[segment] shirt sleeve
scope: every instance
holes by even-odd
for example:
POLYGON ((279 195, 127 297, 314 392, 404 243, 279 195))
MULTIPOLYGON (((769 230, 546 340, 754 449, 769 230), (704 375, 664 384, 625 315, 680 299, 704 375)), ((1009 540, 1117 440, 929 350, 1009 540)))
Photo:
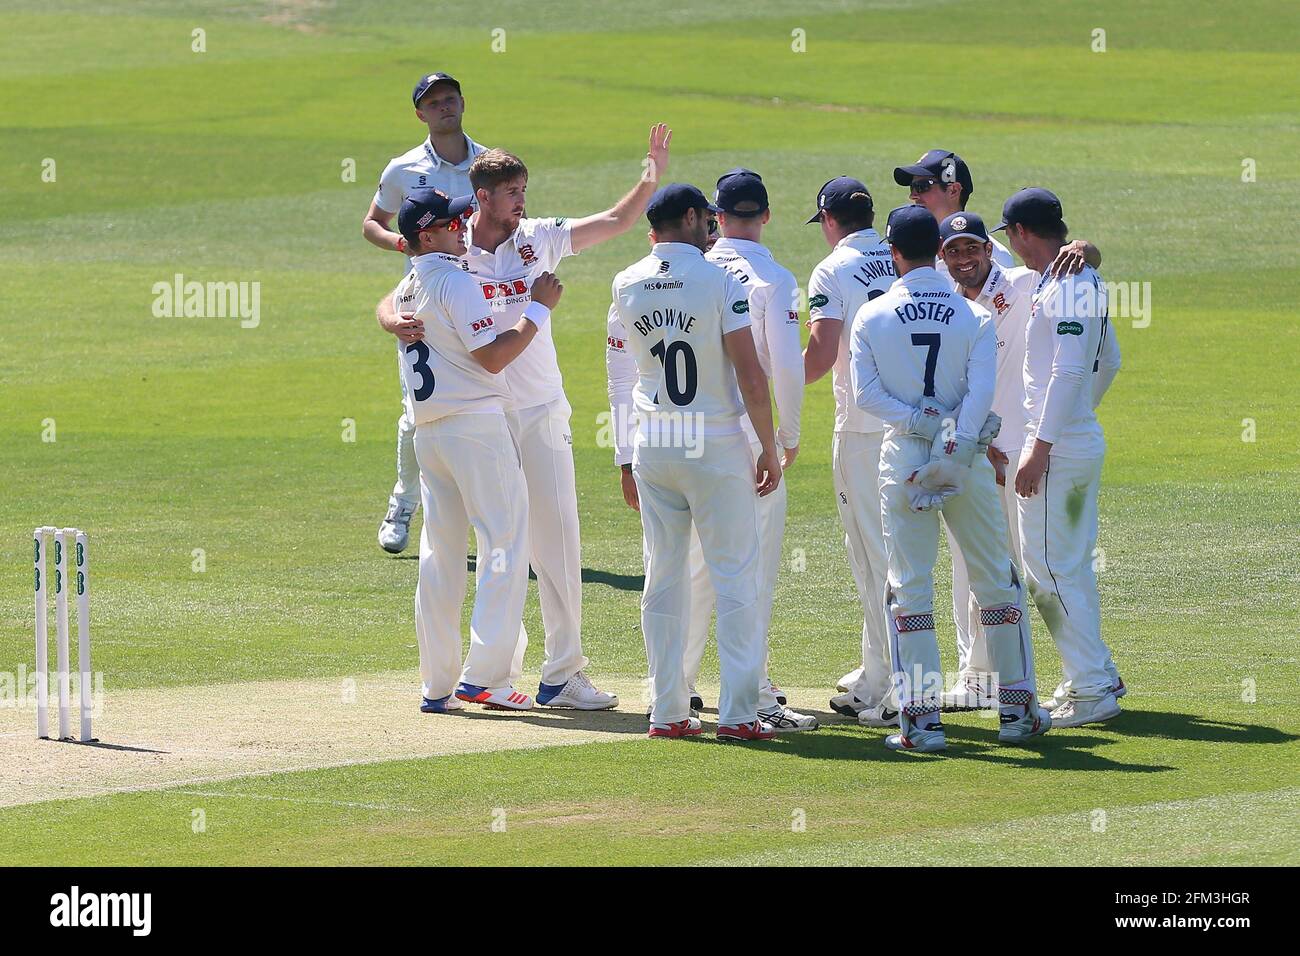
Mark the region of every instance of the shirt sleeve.
POLYGON ((810 323, 825 319, 848 321, 853 317, 845 317, 843 297, 831 269, 824 262, 815 268, 809 280, 808 289, 810 323))
POLYGON ((611 304, 608 314, 606 360, 608 395, 611 413, 611 424, 615 449, 615 464, 620 466, 632 462, 633 415, 634 407, 632 392, 639 375, 635 360, 627 350, 625 327, 615 304, 611 304))
POLYGON ((1114 325, 1103 318, 1101 348, 1094 365, 1092 401, 1093 408, 1098 407, 1121 367, 1121 355, 1114 325))
POLYGON ((799 322, 797 285, 793 275, 786 272, 764 290, 761 320, 764 326, 770 361, 772 386, 779 417, 777 441, 781 447, 790 448, 799 444, 801 414, 804 391, 804 366, 799 322))
POLYGON ((1044 303, 1053 345, 1051 369, 1036 438, 1055 444, 1077 406, 1078 392, 1087 382, 1095 356, 1087 355, 1088 328, 1098 321, 1096 297, 1077 293, 1078 278, 1068 277, 1060 281, 1052 296, 1044 303))
POLYGON ((997 341, 995 323, 989 314, 984 313, 967 365, 967 393, 963 400, 958 414, 956 428, 957 436, 974 440, 978 437, 991 410, 995 391, 997 359, 997 341))
POLYGON ((725 278, 723 296, 722 331, 725 335, 743 328, 750 328, 752 324, 752 317, 746 288, 735 276, 724 270, 718 270, 725 278))
POLYGON ((915 409, 890 394, 881 383, 877 364, 868 340, 866 315, 868 307, 864 306, 854 321, 850 337, 850 370, 856 405, 864 411, 880 419, 900 432, 906 429, 915 409))
POLYGON ((380 209, 395 215, 399 210, 404 199, 403 192, 399 177, 400 167, 396 161, 392 161, 385 168, 381 176, 378 188, 373 199, 374 204, 380 209))
POLYGON ((455 272, 453 280, 446 286, 446 302, 452 323, 462 343, 468 351, 472 352, 495 341, 497 333, 491 308, 484 299, 477 283, 467 273, 455 272))
POLYGON ((545 246, 546 258, 548 262, 557 262, 561 259, 578 254, 573 250, 571 238, 572 223, 568 219, 562 217, 536 220, 532 238, 545 246))

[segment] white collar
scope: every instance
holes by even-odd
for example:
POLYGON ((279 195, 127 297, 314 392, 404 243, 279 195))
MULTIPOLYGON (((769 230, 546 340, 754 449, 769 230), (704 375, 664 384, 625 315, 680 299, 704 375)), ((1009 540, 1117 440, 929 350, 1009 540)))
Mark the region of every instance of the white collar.
POLYGON ((837 249, 859 238, 877 243, 881 241, 880 237, 874 228, 869 227, 846 235, 837 242, 835 248, 837 249))
POLYGON ((422 145, 426 155, 433 164, 434 169, 438 169, 445 163, 457 168, 470 162, 486 149, 474 142, 467 134, 463 134, 467 147, 467 157, 463 164, 451 164, 440 156, 432 144, 431 133, 422 145))
POLYGON ((412 257, 411 261, 413 266, 432 267, 461 270, 465 268, 464 260, 460 257, 440 252, 431 252, 412 257))
POLYGON ((762 243, 752 240, 726 237, 724 236, 716 241, 711 252, 719 249, 730 250, 743 255, 757 255, 768 258, 772 258, 772 254, 762 243))
POLYGON ((666 258, 670 256, 691 255, 703 258, 703 252, 697 247, 689 243, 672 241, 673 242, 657 242, 652 246, 651 254, 660 258, 666 258))

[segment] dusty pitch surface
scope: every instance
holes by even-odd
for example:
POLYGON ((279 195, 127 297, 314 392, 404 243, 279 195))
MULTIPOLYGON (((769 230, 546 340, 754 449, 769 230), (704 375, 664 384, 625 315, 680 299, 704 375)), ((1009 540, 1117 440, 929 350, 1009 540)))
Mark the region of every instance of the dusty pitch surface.
MULTIPOLYGON (((94 726, 99 744, 84 745, 35 739, 35 713, 29 708, 0 710, 0 761, 7 770, 0 779, 0 807, 116 792, 153 789, 247 775, 463 753, 533 748, 604 741, 645 739, 644 692, 640 681, 600 682, 621 697, 618 711, 590 713, 542 708, 520 713, 489 711, 472 704, 452 715, 425 715, 418 712, 418 683, 411 672, 389 672, 346 679, 260 682, 108 692, 94 726)), ((56 709, 51 707, 51 728, 56 728, 56 709)), ((703 691, 716 700, 716 687, 703 691)))

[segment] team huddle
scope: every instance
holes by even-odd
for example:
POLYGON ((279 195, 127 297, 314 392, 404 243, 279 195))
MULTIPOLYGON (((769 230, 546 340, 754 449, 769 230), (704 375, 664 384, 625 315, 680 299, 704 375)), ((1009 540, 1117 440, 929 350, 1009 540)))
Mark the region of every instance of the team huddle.
POLYGON ((711 199, 693 185, 666 182, 672 131, 654 126, 642 176, 614 206, 583 218, 526 218, 527 168, 517 155, 473 143, 461 127, 466 102, 454 77, 436 72, 420 78, 412 102, 430 137, 386 167, 363 227, 369 242, 409 256, 409 271, 377 309, 380 326, 396 337, 404 406, 398 429, 398 476, 378 538, 386 551, 401 552, 415 507, 424 507, 415 609, 424 713, 444 713, 474 703, 495 709, 612 709, 619 700, 591 683, 582 649, 580 535, 568 404, 549 325, 564 289, 554 275, 560 260, 649 222, 651 249, 612 279, 605 357, 621 492, 642 520, 645 572, 641 617, 649 670, 651 738, 700 735, 698 676, 713 615, 721 675, 717 738, 741 742, 818 728, 817 718, 797 712, 768 672, 768 631, 782 554, 788 492, 782 475, 798 458, 804 388, 830 371, 836 405, 832 461, 836 501, 863 616, 861 666, 840 679, 830 707, 865 726, 897 728, 886 747, 927 752, 945 749, 943 710, 996 710, 1001 743, 1022 744, 1047 731, 1113 719, 1126 690, 1104 641, 1093 561, 1104 437, 1094 412, 1121 364, 1095 245, 1068 239, 1060 201, 1045 188, 1023 189, 1005 202, 1000 225, 1022 268, 966 205, 974 186, 968 166, 956 153, 935 149, 893 173, 911 201, 889 212, 883 237, 875 230, 875 200, 862 181, 838 176, 821 187, 813 216, 831 250, 807 281, 809 339, 802 345, 799 283, 761 242, 771 211, 761 175, 738 167, 719 176, 711 199), (950 686, 943 677, 934 625, 933 579, 941 522, 951 549, 959 670, 950 686), (537 576, 546 654, 536 698, 518 689, 527 641, 523 618, 530 566, 537 576), (1032 597, 1061 655, 1063 676, 1049 701, 1037 695, 1027 600, 1032 597), (461 617, 470 528, 477 541, 469 649, 462 659, 461 617))

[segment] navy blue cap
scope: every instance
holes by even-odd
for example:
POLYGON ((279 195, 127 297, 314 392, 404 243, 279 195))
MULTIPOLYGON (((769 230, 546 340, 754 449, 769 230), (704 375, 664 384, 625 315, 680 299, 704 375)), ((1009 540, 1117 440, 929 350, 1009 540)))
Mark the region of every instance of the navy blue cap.
POLYGON ((722 175, 718 180, 714 199, 714 203, 721 212, 746 216, 760 214, 769 208, 768 194, 759 174, 751 170, 743 168, 736 168, 722 175))
POLYGON ((919 158, 915 164, 894 168, 894 178, 898 185, 909 187, 915 177, 932 177, 945 184, 956 182, 964 188, 967 195, 973 194, 973 183, 968 166, 960 156, 948 150, 932 149, 919 158))
POLYGON ((812 223, 821 221, 823 209, 830 209, 833 213, 851 210, 854 205, 853 196, 858 193, 866 194, 866 205, 862 212, 868 212, 873 208, 871 196, 865 184, 858 180, 847 176, 841 176, 826 182, 819 192, 817 200, 818 211, 806 222, 812 223))
POLYGON ((1058 197, 1047 189, 1039 187, 1030 187, 1021 190, 1008 199, 1004 205, 1002 213, 1002 222, 993 229, 994 232, 1005 229, 1008 224, 1018 224, 1030 226, 1055 225, 1063 221, 1062 207, 1058 197))
POLYGON ((449 74, 442 72, 434 72, 422 76, 415 86, 412 97, 414 105, 418 106, 421 99, 434 85, 440 82, 445 82, 454 86, 457 92, 461 94, 461 88, 459 82, 449 74))
POLYGON ((646 216, 652 226, 662 223, 679 219, 690 209, 706 209, 717 213, 718 208, 709 202, 703 193, 695 186, 683 183, 671 183, 657 190, 649 201, 646 208, 646 216))
POLYGON ((939 225, 928 209, 919 205, 910 204, 895 209, 890 213, 887 222, 885 238, 888 243, 898 248, 900 253, 909 260, 932 258, 937 254, 939 247, 939 225))
POLYGON ((940 224, 940 248, 946 246, 949 241, 959 238, 970 238, 982 242, 989 242, 989 236, 982 218, 976 214, 962 211, 947 216, 940 224))
POLYGON ((427 229, 436 222, 448 221, 466 214, 472 208, 473 196, 453 198, 438 189, 420 189, 412 192, 403 202, 398 213, 399 232, 410 242, 414 242, 421 230, 427 229))

